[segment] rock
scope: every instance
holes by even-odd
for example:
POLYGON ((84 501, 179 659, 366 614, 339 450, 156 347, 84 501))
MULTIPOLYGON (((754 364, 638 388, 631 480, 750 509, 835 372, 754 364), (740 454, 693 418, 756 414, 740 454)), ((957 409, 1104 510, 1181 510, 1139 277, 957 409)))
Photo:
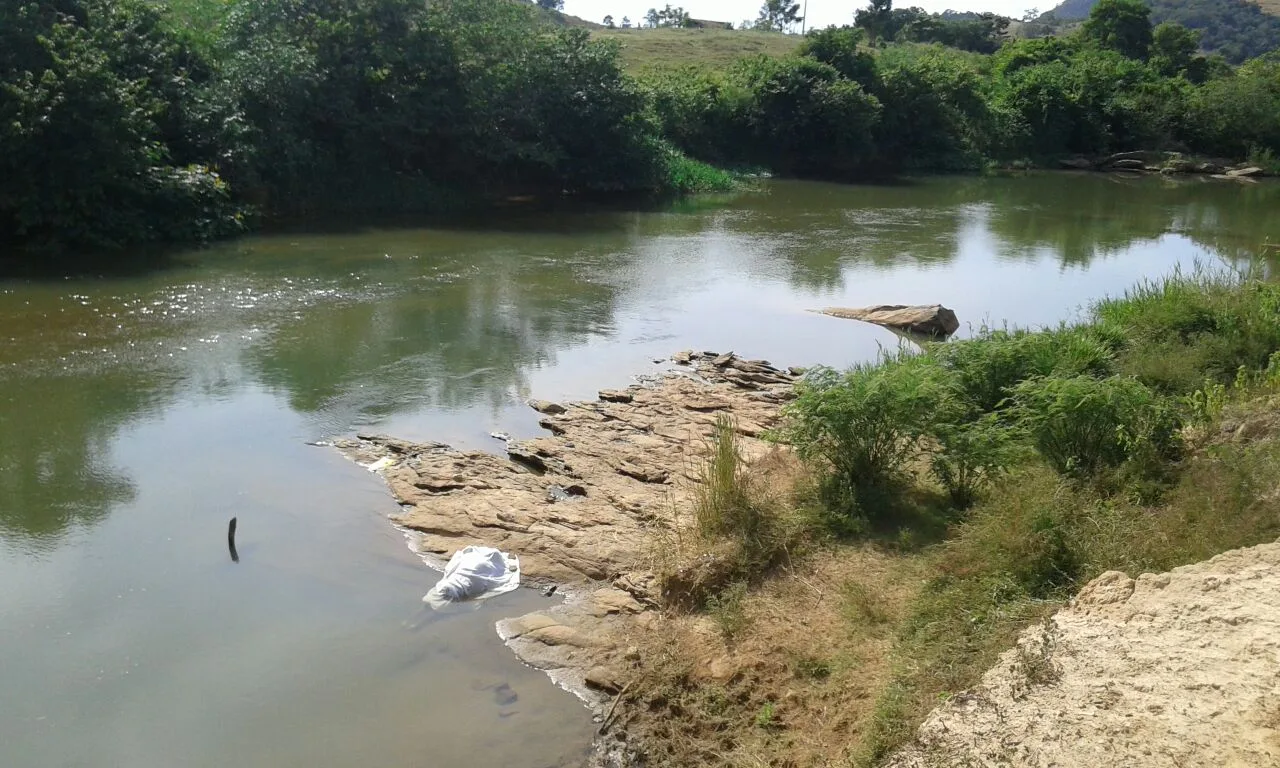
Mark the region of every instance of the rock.
POLYGON ((1063 158, 1059 160, 1059 166, 1065 169, 1086 170, 1092 170, 1095 164, 1090 160, 1082 156, 1077 156, 1070 158, 1063 158))
POLYGON ((1007 650, 974 687, 940 705, 925 720, 912 742, 882 764, 892 768, 987 766, 1275 766, 1280 753, 1276 720, 1280 674, 1280 543, 1229 551, 1206 561, 1132 579, 1118 572, 1104 573, 1088 585, 1071 607, 1024 631, 1016 647, 1007 650))
POLYGON ((660 593, 660 587, 656 575, 651 572, 634 572, 621 574, 614 581, 614 586, 630 595, 643 604, 654 606, 659 603, 660 593))
POLYGON ((1098 167, 1117 166, 1121 163, 1135 161, 1144 165, 1154 163, 1161 163, 1171 155, 1163 152, 1139 150, 1114 153, 1098 163, 1098 167))
POLYGON ((738 675, 739 670, 737 665, 730 656, 724 655, 705 660, 703 664, 695 670, 694 676, 704 679, 708 679, 719 682, 728 682, 738 675))
POLYGON ((1135 581, 1124 573, 1117 571, 1107 571, 1095 578, 1086 585, 1072 603, 1073 610, 1084 612, 1088 612, 1090 608, 1116 604, 1128 600, 1135 591, 1135 581))
POLYGON ((548 401, 535 399, 528 402, 528 406, 541 413, 551 415, 556 415, 565 413, 567 409, 562 405, 548 401))
POLYGON ((629 403, 633 401, 633 397, 631 393, 621 390, 611 390, 608 389, 599 391, 598 396, 600 400, 608 402, 629 403))
POLYGON ((1219 164, 1208 162, 1204 162, 1196 165, 1194 170, 1198 173, 1212 175, 1219 175, 1225 173, 1225 167, 1219 164))
POLYGON ((506 683, 501 683, 493 688, 494 701, 500 706, 509 706, 518 702, 518 694, 506 683))
POLYGON ((882 305, 864 308, 828 308, 820 310, 821 314, 848 319, 854 319, 916 334, 944 338, 954 333, 959 327, 958 319, 953 311, 940 305, 919 305, 915 306, 895 305, 882 305))
POLYGON ((1238 442, 1244 442, 1253 441, 1266 436, 1272 431, 1272 424, 1267 418, 1261 417, 1255 417, 1245 420, 1234 432, 1233 439, 1238 442))
POLYGON ((1254 166, 1247 166, 1249 167, 1238 168, 1226 171, 1227 176, 1235 178, 1248 178, 1257 177, 1265 175, 1264 169, 1254 166))
POLYGON ((535 640, 549 646, 571 646, 579 648, 590 648, 604 645, 598 639, 575 628, 561 624, 557 624, 526 632, 522 637, 535 640))
POLYGON ((1180 174, 1196 172, 1198 166, 1194 162, 1181 158, 1171 158, 1160 168, 1160 172, 1166 174, 1180 174))
POLYGON ((1124 170, 1145 170, 1147 164, 1142 159, 1120 159, 1109 164, 1109 168, 1124 170))
POLYGON ((464 543, 484 544, 519 554, 525 576, 569 586, 587 581, 611 579, 618 574, 636 573, 636 584, 615 584, 644 606, 657 594, 643 575, 649 544, 668 522, 670 510, 690 502, 692 485, 675 481, 700 460, 719 413, 730 414, 739 426, 745 456, 759 451, 764 444, 755 436, 777 425, 782 404, 791 398, 795 376, 760 360, 727 359, 721 368, 699 354, 689 353, 695 376, 669 372, 647 384, 626 389, 626 398, 569 404, 531 401, 549 435, 507 443, 506 457, 483 451, 460 451, 434 444, 416 444, 375 435, 338 446, 349 456, 365 463, 393 453, 397 461, 381 473, 402 510, 393 521, 415 534, 420 551, 446 556, 464 543))
POLYGON ((624 686, 617 671, 605 666, 595 666, 586 672, 584 676, 584 683, 590 688, 612 694, 619 692, 624 686))
POLYGON ((591 611, 593 615, 600 616, 616 614, 631 614, 638 613, 644 609, 639 602, 627 592, 617 588, 603 588, 593 593, 591 611))
POLYGON ((561 626, 557 620, 545 614, 539 613, 532 613, 513 619, 506 620, 504 638, 508 639, 521 637, 534 631, 553 626, 561 626))
POLYGON ((675 364, 686 365, 690 364, 692 357, 695 353, 691 350, 685 350, 674 354, 671 359, 675 364))

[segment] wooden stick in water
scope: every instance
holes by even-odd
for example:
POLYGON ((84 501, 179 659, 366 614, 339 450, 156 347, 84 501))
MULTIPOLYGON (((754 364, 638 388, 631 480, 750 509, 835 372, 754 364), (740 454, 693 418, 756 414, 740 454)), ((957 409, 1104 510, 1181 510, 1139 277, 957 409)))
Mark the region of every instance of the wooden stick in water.
POLYGON ((230 554, 232 561, 238 563, 239 558, 235 542, 235 537, 237 525, 237 518, 233 516, 230 520, 228 530, 228 545, 230 554))

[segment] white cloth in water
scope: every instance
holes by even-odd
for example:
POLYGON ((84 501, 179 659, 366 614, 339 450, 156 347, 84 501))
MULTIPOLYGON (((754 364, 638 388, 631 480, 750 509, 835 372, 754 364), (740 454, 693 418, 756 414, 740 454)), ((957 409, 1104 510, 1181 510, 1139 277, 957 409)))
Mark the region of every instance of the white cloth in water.
POLYGON ((482 599, 514 590, 519 586, 520 570, 518 557, 489 547, 468 546, 454 553, 447 564, 443 576, 423 598, 424 602, 437 609, 448 603, 474 599, 482 599))

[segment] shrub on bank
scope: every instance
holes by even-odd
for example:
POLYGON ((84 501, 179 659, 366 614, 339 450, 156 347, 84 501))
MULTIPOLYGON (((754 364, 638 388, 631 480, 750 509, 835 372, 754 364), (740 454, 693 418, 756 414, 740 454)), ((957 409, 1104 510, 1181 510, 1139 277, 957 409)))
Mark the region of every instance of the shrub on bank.
POLYGON ((1101 379, 1085 376, 1066 377, 1050 376, 1028 379, 1013 389, 1012 417, 1027 434, 1042 457, 1061 475, 1079 478, 1093 478, 1103 471, 1131 462, 1158 465, 1175 460, 1179 454, 1181 421, 1171 400, 1161 396, 1134 379, 1117 376, 1101 379))
POLYGON ((970 340, 930 344, 919 354, 900 353, 844 373, 816 369, 799 386, 797 399, 785 409, 785 425, 780 433, 821 478, 822 498, 829 511, 884 525, 902 511, 903 489, 922 479, 917 459, 924 457, 933 480, 946 492, 955 513, 969 507, 993 481, 1037 456, 1061 475, 1152 498, 1173 478, 1182 449, 1182 424, 1198 415, 1191 396, 1208 382, 1228 382, 1241 371, 1262 372, 1280 351, 1280 287, 1260 281, 1198 273, 1140 285, 1121 298, 1098 302, 1087 324, 1039 331, 984 330, 970 340))

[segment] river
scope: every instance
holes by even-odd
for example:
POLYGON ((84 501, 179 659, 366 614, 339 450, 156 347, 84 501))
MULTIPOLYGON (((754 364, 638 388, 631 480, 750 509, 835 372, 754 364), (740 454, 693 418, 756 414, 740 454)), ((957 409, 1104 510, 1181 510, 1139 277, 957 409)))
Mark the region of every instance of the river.
POLYGON ((822 306, 941 302, 957 310, 964 335, 983 324, 1044 325, 1070 319, 1092 300, 1176 268, 1244 266, 1280 234, 1280 185, 1049 174, 1018 177, 931 179, 893 186, 859 187, 773 181, 750 193, 645 211, 513 211, 449 227, 376 227, 252 237, 180 255, 164 266, 113 278, 0 281, 0 752, 3 766, 455 766, 464 764, 524 768, 577 765, 594 727, 579 702, 512 658, 493 631, 494 621, 550 602, 532 589, 442 613, 426 613, 419 598, 436 579, 383 518, 395 508, 377 477, 312 442, 367 430, 470 447, 500 447, 488 433, 534 434, 537 425, 523 400, 582 398, 654 369, 654 361, 683 348, 736 352, 786 365, 851 364, 899 343, 886 330, 806 312, 822 306), (240 563, 228 558, 225 526, 237 516, 240 563))

